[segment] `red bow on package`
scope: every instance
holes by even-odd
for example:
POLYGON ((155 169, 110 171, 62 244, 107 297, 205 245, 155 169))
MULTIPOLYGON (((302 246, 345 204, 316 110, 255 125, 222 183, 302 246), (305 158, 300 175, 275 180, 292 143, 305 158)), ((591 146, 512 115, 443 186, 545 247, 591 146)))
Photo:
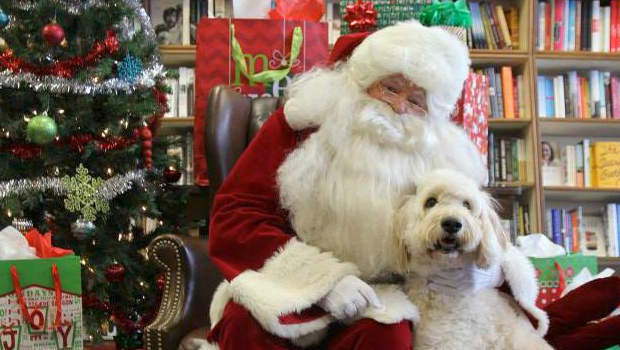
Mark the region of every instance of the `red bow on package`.
POLYGON ((52 246, 51 239, 51 232, 48 232, 43 235, 36 229, 31 229, 25 236, 30 246, 36 250, 37 257, 42 258, 48 258, 61 257, 67 255, 74 254, 73 251, 60 248, 52 246))
POLYGON ((268 13, 271 19, 302 20, 316 22, 320 21, 325 11, 325 7, 324 0, 275 0, 275 8, 268 13))
POLYGON ((346 12, 343 16, 343 18, 349 25, 349 29, 353 32, 368 32, 375 28, 377 23, 377 12, 372 1, 365 1, 357 0, 355 3, 346 5, 346 12))

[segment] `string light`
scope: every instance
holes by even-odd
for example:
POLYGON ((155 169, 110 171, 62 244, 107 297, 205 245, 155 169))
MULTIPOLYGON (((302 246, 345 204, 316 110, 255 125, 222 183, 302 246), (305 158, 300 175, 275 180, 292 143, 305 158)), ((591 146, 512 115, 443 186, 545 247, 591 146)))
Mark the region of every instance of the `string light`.
POLYGON ((111 176, 113 173, 113 172, 112 168, 107 168, 106 173, 111 176))
POLYGON ((25 122, 30 122, 31 118, 30 117, 25 115, 23 118, 25 122))
POLYGON ((147 207, 144 205, 141 207, 142 211, 146 212, 147 211, 147 207))
POLYGON ((12 213, 10 209, 7 209, 7 215, 10 219, 12 217, 12 213))
POLYGON ((81 265, 87 266, 86 265, 86 260, 85 258, 81 258, 80 261, 81 265))
POLYGON ((122 242, 123 235, 119 233, 118 238, 119 243, 121 240, 122 242))

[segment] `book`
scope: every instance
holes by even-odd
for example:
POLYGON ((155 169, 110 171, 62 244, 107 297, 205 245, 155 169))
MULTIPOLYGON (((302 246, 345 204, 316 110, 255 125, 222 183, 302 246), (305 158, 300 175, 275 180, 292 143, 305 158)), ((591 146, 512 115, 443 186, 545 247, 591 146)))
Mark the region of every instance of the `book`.
POLYGON ((607 256, 605 237, 605 226, 603 217, 599 215, 584 215, 582 222, 583 224, 580 230, 579 246, 579 250, 582 254, 603 257, 607 256))
POLYGON ((509 10, 505 11, 507 19, 509 30, 511 35, 511 39, 512 47, 516 49, 519 48, 519 11, 519 7, 513 5, 509 10))
POLYGON ((608 243, 607 248, 607 255, 610 257, 618 257, 618 236, 617 232, 618 228, 617 217, 617 209, 616 204, 610 203, 606 205, 605 217, 606 229, 606 239, 608 243))
POLYGON ((596 187, 620 188, 620 142, 614 141, 600 141, 593 144, 593 160, 595 172, 593 181, 596 187))
POLYGON ((602 52, 601 43, 601 17, 600 0, 592 0, 591 9, 592 9, 591 18, 591 39, 590 48, 592 52, 602 52))
POLYGON ((504 118, 511 119, 515 119, 515 108, 513 86, 513 75, 511 66, 502 66, 501 69, 502 91, 503 96, 504 118))
POLYGON ((564 182, 562 174, 562 165, 561 152, 557 142, 542 141, 541 146, 542 174, 543 186, 562 186, 564 182))
POLYGON ((166 77, 166 84, 171 88, 171 93, 167 94, 168 98, 168 106, 169 110, 165 113, 164 117, 178 117, 178 108, 179 86, 179 82, 177 77, 166 77))
POLYGON ((537 13, 538 15, 538 20, 537 43, 537 50, 542 51, 546 49, 545 45, 546 29, 546 18, 547 2, 540 1, 537 3, 538 7, 537 13))
POLYGON ((188 0, 159 0, 157 1, 152 1, 150 5, 150 14, 154 29, 158 45, 182 45, 184 41, 183 35, 184 33, 184 27, 183 23, 184 17, 184 3, 188 0))
POLYGON ((569 51, 575 51, 575 42, 576 20, 576 0, 568 0, 568 10, 569 12, 568 19, 567 42, 564 48, 569 51))
POLYGON ((502 5, 496 5, 495 10, 498 20, 502 38, 505 44, 505 48, 510 49, 514 47, 512 41, 509 29, 508 30, 508 25, 502 5))
POLYGON ((564 36, 565 26, 564 22, 565 16, 565 6, 566 0, 555 0, 554 26, 554 36, 553 49, 556 51, 562 51, 564 48, 564 36))

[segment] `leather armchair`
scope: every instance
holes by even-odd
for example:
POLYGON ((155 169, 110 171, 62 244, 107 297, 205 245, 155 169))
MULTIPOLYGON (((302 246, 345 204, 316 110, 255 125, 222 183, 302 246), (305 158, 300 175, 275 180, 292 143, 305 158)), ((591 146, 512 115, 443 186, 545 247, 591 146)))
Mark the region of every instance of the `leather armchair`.
MULTIPOLYGON (((156 318, 145 330, 145 344, 147 350, 170 350, 177 349, 182 341, 188 341, 193 337, 204 338, 209 327, 209 308, 212 296, 222 277, 209 257, 207 239, 176 235, 162 235, 152 241, 148 250, 148 257, 163 269, 166 279, 161 303, 156 318)), ((209 191, 209 211, 215 194, 235 163, 267 118, 283 104, 283 100, 272 97, 266 97, 251 99, 234 91, 227 86, 214 87, 209 96, 205 130, 205 147, 208 163, 210 184, 209 191)))

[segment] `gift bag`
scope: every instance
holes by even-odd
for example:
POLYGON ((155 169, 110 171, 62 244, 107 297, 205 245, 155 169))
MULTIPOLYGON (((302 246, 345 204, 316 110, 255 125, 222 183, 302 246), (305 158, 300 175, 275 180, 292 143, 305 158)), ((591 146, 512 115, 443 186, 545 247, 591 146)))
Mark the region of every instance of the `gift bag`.
POLYGON ((598 274, 598 262, 596 256, 587 256, 580 254, 567 255, 548 258, 530 258, 536 270, 539 284, 539 293, 537 301, 537 306, 543 309, 552 302, 559 299, 564 289, 581 270, 585 268, 589 270, 592 275, 598 274))
POLYGON ((81 273, 79 256, 68 255, 60 258, 16 260, 0 260, 0 350, 50 350, 54 349, 79 350, 83 348, 82 337, 81 273))
POLYGON ((226 84, 238 91, 251 97, 270 96, 281 96, 294 75, 308 70, 318 64, 326 62, 328 55, 328 47, 327 24, 303 21, 242 19, 202 19, 198 29, 196 67, 196 96, 194 136, 195 182, 203 186, 208 184, 203 135, 208 96, 212 88, 220 84, 226 84))
POLYGON ((488 124, 489 106, 486 94, 488 87, 488 79, 482 74, 471 72, 470 73, 464 84, 462 94, 457 103, 454 111, 452 115, 452 121, 464 128, 471 140, 475 143, 483 158, 484 165, 487 166, 488 142, 488 124))

